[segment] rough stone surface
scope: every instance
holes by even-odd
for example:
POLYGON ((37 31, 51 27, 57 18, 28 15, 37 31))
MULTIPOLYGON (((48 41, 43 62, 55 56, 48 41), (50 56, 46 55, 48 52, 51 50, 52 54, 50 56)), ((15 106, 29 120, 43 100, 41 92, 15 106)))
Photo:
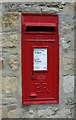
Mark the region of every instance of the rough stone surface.
POLYGON ((74 108, 74 102, 75 104, 74 98, 70 97, 68 99, 67 97, 66 104, 67 105, 73 105, 74 108))
MULTIPOLYGON (((0 82, 0 89, 2 84, 2 117, 5 118, 73 118, 74 116, 74 103, 75 105, 74 96, 74 17, 75 19, 74 12, 74 3, 70 2, 65 2, 65 0, 61 1, 63 2, 31 2, 25 3, 27 2, 22 3, 20 0, 20 3, 16 2, 2 3, 2 17, 0 14, 0 19, 2 27, 2 34, 0 28, 0 68, 2 71, 2 83, 0 82), (59 38, 60 62, 60 69, 59 74, 60 72, 59 81, 59 104, 55 104, 31 105, 22 105, 22 85, 21 66, 21 35, 21 13, 42 13, 51 14, 49 13, 55 14, 59 16, 59 38)), ((1 81, 1 72, 0 74, 0 79, 1 81)), ((1 101, 0 103, 0 109, 1 107, 1 101)), ((1 99, 1 95, 0 93, 0 97, 1 99)), ((0 114, 1 116, 1 112, 0 110, 0 114)))
POLYGON ((12 98, 4 98, 2 101, 3 105, 14 104, 18 103, 17 102, 17 100, 18 99, 14 98, 10 97, 12 98))
POLYGON ((63 88, 65 93, 75 92, 74 91, 74 76, 68 76, 70 75, 63 77, 63 88))
POLYGON ((7 77, 3 77, 3 91, 4 89, 5 93, 10 94, 11 93, 12 94, 17 92, 17 78, 15 77, 5 76, 7 77))
POLYGON ((40 118, 41 117, 47 118, 47 116, 55 115, 58 110, 59 109, 46 109, 42 110, 38 110, 38 114, 40 118))
POLYGON ((18 68, 19 63, 18 60, 18 55, 10 55, 9 58, 9 65, 13 70, 17 70, 18 68))
POLYGON ((59 10, 60 9, 56 8, 44 7, 42 7, 42 12, 55 13, 59 12, 59 10))
POLYGON ((3 15, 2 19, 3 23, 2 22, 3 27, 4 29, 4 27, 9 29, 10 28, 15 28, 16 29, 17 28, 19 24, 19 20, 18 19, 19 15, 15 13, 10 13, 12 14, 7 13, 3 15))
POLYGON ((66 57, 64 58, 63 59, 63 68, 66 74, 68 74, 72 72, 73 74, 74 72, 74 60, 75 59, 66 57))
POLYGON ((13 109, 15 110, 10 110, 8 113, 8 118, 18 118, 18 109, 13 109))
POLYGON ((17 47, 18 43, 18 37, 16 32, 8 32, 4 34, 3 35, 3 40, 2 44, 3 48, 9 47, 7 48, 11 47, 9 48, 17 47))
MULTIPOLYGON (((3 8, 4 11, 6 11, 6 8, 8 12, 15 12, 15 11, 18 11, 18 12, 29 12, 30 11, 32 12, 33 11, 33 12, 41 12, 42 10, 43 9, 46 8, 47 10, 44 11, 47 11, 50 7, 53 12, 58 12, 58 10, 57 9, 61 10, 60 9, 63 9, 64 6, 63 3, 60 2, 57 2, 55 3, 55 2, 53 2, 52 3, 50 2, 50 3, 43 3, 43 2, 42 3, 33 4, 33 3, 27 3, 27 4, 26 3, 19 4, 17 3, 17 4, 10 3, 10 5, 3 4, 4 7, 3 8), (58 8, 56 9, 56 8, 58 8), (8 7, 7 6, 8 6, 8 7)), ((50 12, 52 12, 50 11, 50 12)))
POLYGON ((70 47, 71 43, 70 42, 72 41, 68 41, 68 42, 63 38, 61 39, 62 43, 63 49, 66 50, 70 47))
POLYGON ((61 108, 63 109, 56 111, 56 113, 54 114, 52 114, 51 110, 45 110, 39 111, 39 117, 44 118, 51 118, 49 117, 54 118, 71 118, 71 113, 70 109, 61 108))
MULTIPOLYGON (((71 113, 70 109, 68 109, 62 108, 60 111, 59 110, 55 116, 57 118, 71 118, 71 113)), ((53 118, 55 117, 53 116, 52 116, 53 118)))
POLYGON ((7 106, 2 106, 2 118, 7 118, 8 112, 7 106))
POLYGON ((35 112, 33 110, 29 110, 29 114, 28 112, 29 116, 29 118, 34 118, 35 116, 35 112))

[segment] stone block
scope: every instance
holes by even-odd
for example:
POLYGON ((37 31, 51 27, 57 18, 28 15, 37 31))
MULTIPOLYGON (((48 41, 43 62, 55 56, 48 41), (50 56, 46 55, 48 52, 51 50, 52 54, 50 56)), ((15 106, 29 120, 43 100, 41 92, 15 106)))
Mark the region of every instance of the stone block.
POLYGON ((18 118, 18 109, 13 109, 15 110, 10 110, 8 113, 8 118, 18 118))
POLYGON ((7 106, 4 106, 3 104, 2 109, 2 118, 7 118, 8 111, 7 106))
POLYGON ((9 58, 9 65, 12 69, 13 70, 18 70, 19 63, 18 60, 18 55, 10 55, 9 58))
POLYGON ((28 113, 29 118, 34 118, 35 116, 35 111, 31 110, 29 110, 29 115, 28 113))
POLYGON ((6 28, 4 29, 9 28, 7 29, 13 28, 17 29, 19 26, 19 17, 18 13, 14 13, 10 12, 12 13, 7 13, 3 15, 2 20, 3 21, 2 24, 3 28, 6 28))
POLYGON ((63 68, 64 74, 71 74, 71 72, 74 73, 74 60, 75 59, 66 57, 64 58, 63 59, 63 68))
POLYGON ((55 107, 52 109, 48 109, 42 110, 38 110, 38 113, 39 117, 40 117, 45 118, 43 117, 47 118, 47 115, 49 117, 56 114, 58 110, 59 109, 55 107))
POLYGON ((42 6, 42 12, 51 13, 55 13, 59 12, 59 9, 58 8, 48 7, 44 6, 43 8, 42 6))
POLYGON ((71 113, 70 109, 65 108, 61 108, 61 110, 59 110, 55 116, 51 116, 54 118, 71 118, 71 113))
POLYGON ((8 104, 7 108, 9 110, 7 111, 13 110, 17 108, 17 104, 13 103, 15 104, 8 104))
POLYGON ((73 106, 75 102, 73 97, 68 97, 65 102, 66 102, 66 105, 73 105, 71 106, 75 107, 73 106))
MULTIPOLYGON (((33 5, 33 2, 35 2, 35 0, 31 2, 25 3, 10 3, 9 5, 7 4, 3 4, 4 12, 8 11, 9 12, 16 12, 14 11, 19 12, 27 12, 25 11, 31 12, 31 8, 30 10, 31 7, 33 11, 36 12, 40 12, 40 8, 38 7, 44 7, 42 6, 48 7, 50 7, 53 8, 51 7, 58 8, 62 9, 65 2, 64 3, 62 2, 57 2, 59 1, 55 2, 50 2, 50 0, 46 1, 48 0, 44 0, 44 2, 39 1, 41 2, 37 1, 39 0, 36 1, 39 2, 40 3, 34 3, 33 5), (37 7, 34 7, 35 6, 37 7), (34 8, 35 8, 35 9, 34 10, 34 8)), ((27 2, 27 0, 25 1, 27 2)))
POLYGON ((3 105, 14 104, 18 103, 17 102, 17 100, 18 99, 14 98, 10 97, 12 98, 3 98, 2 101, 3 105))
POLYGON ((71 41, 68 42, 64 39, 66 38, 61 38, 62 46, 64 50, 66 50, 70 47, 71 43, 71 41))
POLYGON ((74 92, 74 76, 66 75, 68 76, 63 77, 63 87, 64 93, 67 93, 74 92))
POLYGON ((61 108, 61 109, 57 111, 55 115, 51 115, 45 117, 47 118, 72 118, 70 109, 65 108, 61 108))
POLYGON ((3 77, 3 90, 4 90, 6 94, 11 94, 9 93, 13 94, 16 94, 17 92, 17 78, 15 77, 5 76, 7 77, 3 77))
MULTIPOLYGON (((30 6, 29 12, 30 11, 33 13, 37 12, 35 13, 41 13, 41 9, 40 6, 36 5, 31 6, 33 7, 30 6)), ((25 8, 26 12, 28 9, 28 5, 26 10, 25 8)))
POLYGON ((3 33, 3 37, 2 46, 4 48, 8 47, 11 48, 19 46, 18 45, 18 34, 15 32, 6 32, 8 33, 3 33))
MULTIPOLYGON (((73 30, 70 34, 66 34, 63 38, 60 38, 61 44, 62 44, 62 48, 65 52, 69 52, 74 51, 74 32, 73 30)), ((69 29, 68 25, 67 28, 69 29)), ((64 35, 63 33, 62 35, 64 35)))
POLYGON ((23 109, 22 109, 18 106, 12 105, 14 106, 9 105, 11 106, 8 106, 8 115, 7 113, 8 118, 27 118, 22 116, 26 114, 26 113, 27 112, 23 113, 23 109))

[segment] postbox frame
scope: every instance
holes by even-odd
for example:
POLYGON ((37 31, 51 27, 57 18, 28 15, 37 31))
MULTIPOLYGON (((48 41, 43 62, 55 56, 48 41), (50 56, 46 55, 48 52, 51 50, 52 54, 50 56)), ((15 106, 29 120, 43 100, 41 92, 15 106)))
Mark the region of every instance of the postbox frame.
MULTIPOLYGON (((48 100, 34 101, 33 100, 31 101, 25 100, 25 92, 24 94, 25 89, 24 89, 26 85, 25 81, 23 80, 24 78, 24 74, 23 76, 24 72, 23 74, 24 69, 23 71, 24 67, 23 68, 24 62, 23 57, 24 51, 23 53, 24 49, 23 45, 24 46, 23 44, 25 43, 23 42, 25 38, 23 32, 24 34, 25 29, 24 31, 24 26, 26 26, 27 25, 24 20, 23 20, 26 15, 30 15, 28 16, 34 15, 38 15, 43 16, 41 15, 46 16, 48 16, 48 14, 32 14, 23 13, 21 17, 22 19, 21 23, 22 21, 22 44, 21 42, 22 46, 22 104, 42 104, 47 103, 45 104, 52 103, 50 104, 54 103, 54 104, 59 102, 59 45, 58 47, 59 43, 59 39, 58 30, 58 26, 56 28, 56 33, 55 31, 56 35, 56 37, 57 37, 55 42, 54 39, 51 38, 51 41, 54 42, 54 47, 55 47, 58 52, 58 53, 55 51, 55 48, 54 50, 54 54, 57 56, 53 56, 55 57, 54 62, 55 63, 54 66, 55 69, 55 66, 56 65, 57 69, 57 71, 55 70, 54 73, 54 74, 58 76, 54 76, 54 80, 56 78, 57 79, 55 83, 55 80, 53 84, 54 84, 54 87, 56 87, 57 91, 58 92, 54 91, 54 92, 56 95, 56 99, 54 100, 55 99, 51 99, 51 101, 47 99, 48 100), (56 58, 57 60, 57 62, 55 60, 56 58), (57 53, 57 55, 55 54, 57 53), (57 66, 56 64, 57 63, 57 66)), ((33 37, 32 39, 28 38, 28 39, 30 42, 35 41, 35 38, 33 41, 33 37)), ((48 39, 44 41, 48 42, 50 40, 48 39)), ((57 16, 58 17, 57 15, 53 15, 49 14, 49 15, 53 16, 57 16)), ((43 34, 43 32, 40 32, 40 34, 43 34)), ((30 25, 30 24, 33 25, 31 23, 27 23, 30 25)), ((32 32, 31 32, 30 35, 34 33, 32 32)), ((37 46, 33 46, 36 48, 37 48, 37 46)), ((46 33, 47 36, 49 33, 46 33)), ((48 63, 47 64, 47 69, 48 67, 48 63)), ((33 24, 36 25, 36 24, 37 23, 33 24)), ((41 47, 42 49, 43 47, 43 46, 41 47)), ((44 47, 45 49, 46 47, 47 46, 44 47)), ((37 71, 40 72, 42 71, 37 71)), ((58 20, 57 23, 58 24, 58 20)), ((53 25, 52 23, 51 25, 53 25)), ((48 59, 46 60, 48 61, 48 59)), ((54 25, 55 27, 55 24, 54 25)), ((47 56, 48 58, 48 55, 47 56)))

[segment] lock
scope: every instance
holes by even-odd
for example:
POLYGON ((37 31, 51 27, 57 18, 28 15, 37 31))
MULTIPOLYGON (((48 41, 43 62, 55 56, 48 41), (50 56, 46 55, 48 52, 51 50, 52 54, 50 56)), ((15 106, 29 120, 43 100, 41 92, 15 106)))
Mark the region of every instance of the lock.
POLYGON ((34 72, 32 72, 32 80, 36 80, 36 74, 35 76, 34 72))

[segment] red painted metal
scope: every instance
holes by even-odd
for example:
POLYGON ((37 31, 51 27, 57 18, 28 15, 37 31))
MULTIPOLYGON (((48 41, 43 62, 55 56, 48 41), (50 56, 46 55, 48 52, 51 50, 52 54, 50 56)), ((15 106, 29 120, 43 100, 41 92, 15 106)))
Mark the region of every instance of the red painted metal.
POLYGON ((45 104, 52 103, 58 103, 59 99, 59 44, 58 27, 58 17, 57 15, 45 14, 22 14, 21 19, 22 17, 22 44, 21 42, 22 50, 22 104, 38 104, 47 103, 45 104), (40 49, 47 49, 47 70, 34 70, 34 50, 35 48, 40 49), (41 30, 40 29, 40 27, 42 27, 41 30), (46 29, 48 30, 43 30, 46 29), (39 30, 37 30, 38 28, 39 30))

